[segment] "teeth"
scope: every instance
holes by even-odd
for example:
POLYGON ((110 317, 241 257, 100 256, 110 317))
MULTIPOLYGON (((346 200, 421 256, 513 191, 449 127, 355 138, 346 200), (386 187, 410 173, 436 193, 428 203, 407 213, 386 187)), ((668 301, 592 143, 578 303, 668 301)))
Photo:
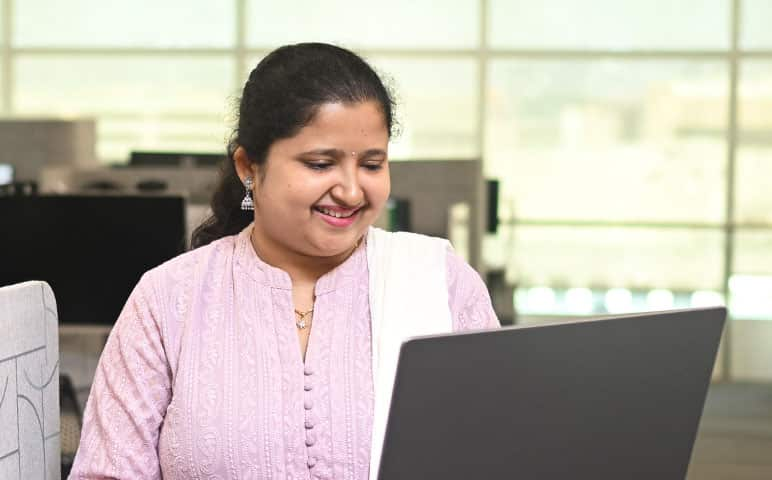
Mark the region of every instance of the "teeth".
POLYGON ((335 212, 318 206, 317 210, 326 215, 331 216, 338 218, 347 218, 354 214, 356 212, 352 212, 347 215, 344 214, 339 212, 335 212))

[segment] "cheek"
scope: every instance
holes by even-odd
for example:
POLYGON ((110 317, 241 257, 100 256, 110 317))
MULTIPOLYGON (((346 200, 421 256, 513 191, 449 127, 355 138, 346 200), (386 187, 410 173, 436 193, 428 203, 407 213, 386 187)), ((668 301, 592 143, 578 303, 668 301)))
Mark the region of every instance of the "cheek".
POLYGON ((280 179, 274 179, 274 183, 270 187, 266 189, 266 194, 270 199, 274 206, 280 210, 284 210, 295 209, 299 206, 308 206, 309 203, 314 203, 309 198, 313 197, 314 187, 307 182, 296 179, 288 178, 288 176, 280 179))
POLYGON ((389 196, 390 192, 390 179, 387 174, 384 178, 374 179, 369 186, 369 200, 376 208, 382 208, 389 196))
POLYGON ((298 183, 287 183, 285 187, 283 198, 284 203, 283 207, 295 211, 299 209, 308 209, 314 204, 317 197, 312 186, 298 183))

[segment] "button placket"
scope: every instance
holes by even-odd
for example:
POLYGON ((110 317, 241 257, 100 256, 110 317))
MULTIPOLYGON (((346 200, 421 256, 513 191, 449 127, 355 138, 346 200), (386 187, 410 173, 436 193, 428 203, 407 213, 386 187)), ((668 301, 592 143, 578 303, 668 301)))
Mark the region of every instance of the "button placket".
POLYGON ((312 412, 314 405, 312 394, 313 386, 312 379, 314 372, 310 366, 304 366, 304 409, 305 416, 304 425, 306 437, 305 444, 308 449, 308 454, 307 465, 310 469, 317 465, 318 457, 309 449, 316 444, 317 439, 316 434, 313 430, 315 423, 315 417, 312 412))

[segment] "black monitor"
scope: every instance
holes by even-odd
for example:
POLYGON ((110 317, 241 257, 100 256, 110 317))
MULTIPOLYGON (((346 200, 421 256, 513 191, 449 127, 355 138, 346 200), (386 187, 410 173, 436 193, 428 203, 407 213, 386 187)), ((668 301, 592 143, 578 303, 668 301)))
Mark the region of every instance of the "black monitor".
POLYGON ((131 151, 128 166, 133 167, 151 167, 166 166, 170 167, 185 166, 208 167, 219 166, 225 158, 225 154, 217 153, 175 152, 131 151))
POLYGON ((167 196, 0 196, 0 286, 31 280, 44 280, 51 285, 56 298, 60 324, 111 325, 117 318, 130 293, 144 272, 183 252, 185 247, 185 203, 183 198, 167 196))
POLYGON ((498 212, 499 186, 499 181, 496 179, 485 179, 486 201, 486 225, 485 229, 486 233, 490 233, 494 234, 497 233, 499 223, 498 212))

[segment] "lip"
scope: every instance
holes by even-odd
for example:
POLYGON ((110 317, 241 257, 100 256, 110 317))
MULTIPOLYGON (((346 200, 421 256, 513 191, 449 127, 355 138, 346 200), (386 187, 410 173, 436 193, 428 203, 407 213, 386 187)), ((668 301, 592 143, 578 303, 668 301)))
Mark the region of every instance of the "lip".
POLYGON ((357 219, 361 209, 361 207, 356 209, 347 209, 339 207, 325 206, 320 206, 312 209, 314 213, 331 226, 342 228, 352 225, 357 219), (339 218, 327 215, 316 209, 320 207, 339 213, 347 214, 353 211, 353 213, 349 217, 343 218, 339 218))

